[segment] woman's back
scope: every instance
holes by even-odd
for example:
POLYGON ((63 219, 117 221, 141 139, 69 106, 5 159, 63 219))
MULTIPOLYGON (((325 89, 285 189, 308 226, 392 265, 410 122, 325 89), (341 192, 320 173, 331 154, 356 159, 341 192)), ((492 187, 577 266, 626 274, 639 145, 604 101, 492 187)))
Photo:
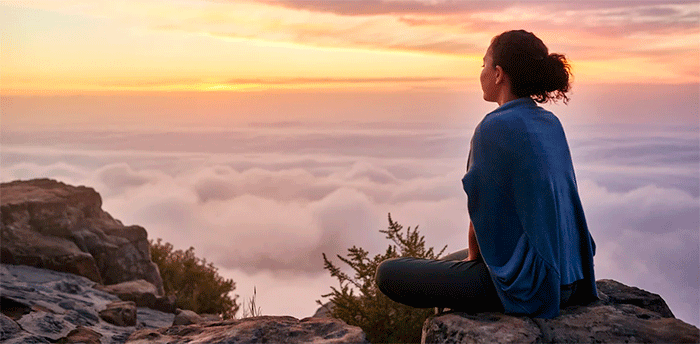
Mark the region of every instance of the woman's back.
POLYGON ((470 216, 474 224, 481 253, 491 272, 507 312, 546 316, 557 315, 559 304, 548 299, 552 297, 558 299, 560 287, 585 278, 583 259, 593 254, 593 243, 587 229, 577 190, 569 151, 561 124, 553 114, 539 107, 529 98, 521 98, 509 102, 487 115, 475 131, 472 142, 468 171, 463 180, 463 186, 468 195, 470 216))

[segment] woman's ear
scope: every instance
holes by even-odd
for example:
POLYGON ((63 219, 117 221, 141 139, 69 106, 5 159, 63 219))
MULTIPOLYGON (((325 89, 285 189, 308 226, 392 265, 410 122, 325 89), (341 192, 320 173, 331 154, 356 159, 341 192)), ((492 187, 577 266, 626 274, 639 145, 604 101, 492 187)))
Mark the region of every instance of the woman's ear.
POLYGON ((497 65, 495 67, 495 84, 502 84, 505 80, 505 74, 501 66, 497 65))

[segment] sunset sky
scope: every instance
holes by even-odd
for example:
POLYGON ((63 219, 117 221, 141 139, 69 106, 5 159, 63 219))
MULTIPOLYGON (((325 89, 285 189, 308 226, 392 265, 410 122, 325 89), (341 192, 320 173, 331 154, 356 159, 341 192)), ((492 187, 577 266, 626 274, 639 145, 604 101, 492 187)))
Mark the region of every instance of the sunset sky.
POLYGON ((390 0, 328 1, 245 0, 227 1, 184 0, 172 1, 145 1, 47 0, 43 1, 2 1, 2 94, 7 95, 66 95, 102 93, 111 94, 139 94, 150 91, 243 91, 281 89, 388 90, 422 88, 459 90, 476 87, 483 54, 494 34, 513 28, 524 28, 535 33, 545 41, 553 52, 564 52, 572 61, 577 84, 697 84, 700 77, 698 58, 700 6, 697 1, 525 1, 515 2, 390 0))
POLYGON ((309 316, 332 281, 322 269, 321 252, 332 256, 355 244, 375 251, 387 247, 378 231, 385 226, 387 212, 405 226, 420 224, 431 245, 457 250, 466 246, 466 201, 460 181, 474 126, 497 105, 483 101, 479 81, 482 58, 493 36, 511 28, 532 31, 548 45, 550 52, 564 53, 571 62, 574 76, 570 104, 544 104, 559 116, 567 131, 586 213, 598 246, 596 274, 661 293, 681 319, 700 325, 699 307, 700 129, 700 1, 605 1, 293 0, 140 0, 126 1, 74 0, 0 1, 0 116, 2 181, 43 177, 94 187, 103 197, 105 210, 127 224, 144 225, 152 239, 160 237, 182 248, 191 246, 239 284, 238 293, 247 298, 256 285, 263 313, 309 316))

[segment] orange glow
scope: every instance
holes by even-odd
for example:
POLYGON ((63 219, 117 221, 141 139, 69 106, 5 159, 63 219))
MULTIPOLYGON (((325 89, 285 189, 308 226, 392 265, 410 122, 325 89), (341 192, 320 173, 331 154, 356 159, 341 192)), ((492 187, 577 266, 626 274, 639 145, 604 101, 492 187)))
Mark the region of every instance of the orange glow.
POLYGON ((697 73, 679 73, 670 68, 661 70, 656 62, 641 58, 625 58, 623 59, 618 59, 587 61, 585 60, 572 62, 572 69, 574 74, 575 80, 594 80, 598 83, 606 83, 610 84, 621 83, 639 83, 670 84, 688 84, 697 83, 699 79, 697 73))
POLYGON ((330 10, 292 9, 252 1, 218 2, 191 0, 172 2, 153 0, 123 2, 72 0, 63 2, 39 1, 2 5, 2 94, 77 94, 84 92, 179 91, 241 91, 279 89, 387 89, 426 88, 458 89, 477 86, 481 58, 492 36, 510 27, 523 27, 536 33, 549 45, 552 52, 564 52, 572 59, 577 83, 635 83, 672 84, 700 82, 698 51, 700 10, 692 4, 646 5, 607 8, 559 6, 555 3, 542 3, 524 8, 516 3, 480 9, 477 1, 468 10, 452 13, 380 13, 369 15, 351 15, 330 10))

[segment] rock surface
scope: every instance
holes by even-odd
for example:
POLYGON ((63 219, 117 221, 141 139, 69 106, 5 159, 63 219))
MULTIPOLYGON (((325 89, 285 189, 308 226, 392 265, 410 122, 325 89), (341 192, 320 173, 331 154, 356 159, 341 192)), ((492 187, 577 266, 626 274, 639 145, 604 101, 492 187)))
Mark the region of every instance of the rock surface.
POLYGON ((307 318, 300 320, 292 317, 280 316, 262 316, 237 320, 233 320, 186 326, 175 326, 156 330, 146 329, 134 332, 126 342, 130 344, 165 343, 280 343, 368 343, 363 332, 360 328, 348 325, 338 319, 307 318))
POLYGON ((120 301, 116 296, 94 288, 94 282, 82 276, 25 266, 1 264, 0 269, 0 294, 2 298, 0 322, 0 341, 4 344, 64 342, 94 342, 95 336, 92 332, 99 334, 99 344, 124 343, 131 333, 138 329, 149 328, 167 327, 172 324, 174 315, 146 308, 137 308, 136 325, 124 327, 111 324, 101 319, 99 313, 111 303, 120 301), (86 336, 90 336, 91 340, 79 341, 86 336))
POLYGON ((660 295, 648 292, 639 288, 628 286, 613 280, 606 279, 597 281, 597 287, 602 296, 608 303, 615 304, 629 304, 653 311, 666 318, 675 318, 669 307, 660 295))
POLYGON ((700 329, 675 318, 661 296, 634 287, 630 287, 612 280, 599 280, 597 284, 601 300, 586 306, 572 307, 562 310, 561 315, 553 319, 542 319, 511 316, 495 313, 468 314, 459 312, 448 313, 428 319, 424 325, 422 343, 512 343, 638 343, 653 342, 676 343, 698 343, 700 339, 700 329))
POLYGON ((71 186, 49 179, 36 179, 27 181, 16 181, 0 184, 0 229, 2 244, 0 255, 1 263, 32 266, 80 275, 106 285, 140 279, 146 280, 156 286, 158 295, 163 295, 163 284, 157 267, 150 259, 146 230, 139 226, 125 226, 101 209, 102 201, 100 195, 92 188, 71 186))
MULTIPOLYGON (((0 294, 2 298, 0 321, 0 341, 4 344, 44 343, 88 343, 117 344, 125 343, 131 336, 130 343, 165 343, 173 341, 180 343, 255 343, 270 342, 299 343, 303 342, 320 343, 366 343, 362 330, 336 319, 315 319, 311 318, 300 320, 290 317, 262 317, 237 320, 213 321, 189 311, 180 311, 181 321, 194 324, 173 326, 176 315, 142 307, 136 307, 135 322, 123 319, 113 321, 117 325, 104 321, 105 310, 116 305, 127 305, 126 309, 133 309, 133 302, 120 301, 117 296, 94 288, 95 283, 85 277, 26 266, 0 264, 0 294)), ((134 313, 111 310, 115 318, 127 314, 130 320, 134 313)))
POLYGON ((0 314, 0 341, 5 341, 3 340, 9 339, 19 334, 22 330, 16 322, 9 317, 4 315, 5 314, 0 314))

